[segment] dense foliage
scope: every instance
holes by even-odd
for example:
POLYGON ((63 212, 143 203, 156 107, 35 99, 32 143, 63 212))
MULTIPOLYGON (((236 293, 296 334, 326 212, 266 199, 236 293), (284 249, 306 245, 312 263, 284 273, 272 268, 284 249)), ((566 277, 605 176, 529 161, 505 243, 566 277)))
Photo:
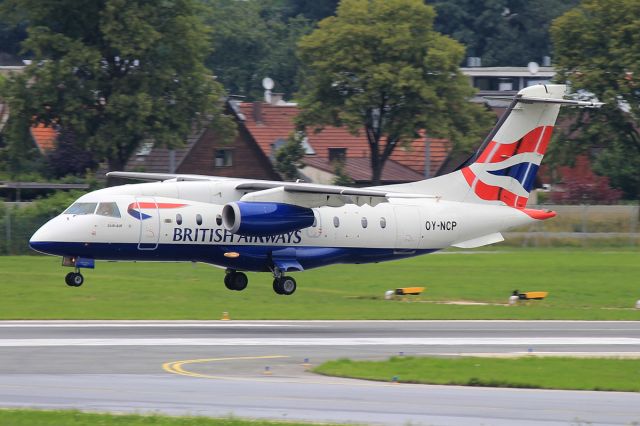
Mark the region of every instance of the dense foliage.
POLYGON ((145 138, 152 138, 158 144, 171 147, 180 145, 190 132, 194 121, 213 120, 219 129, 229 129, 220 115, 222 87, 211 78, 203 63, 210 46, 207 29, 199 17, 201 6, 194 0, 177 0, 154 4, 139 0, 59 0, 5 0, 1 11, 5 19, 28 23, 28 37, 22 46, 33 55, 33 63, 20 75, 12 78, 3 95, 10 105, 11 115, 7 128, 7 138, 14 152, 23 151, 25 146, 33 146, 27 129, 34 121, 54 125, 74 134, 77 142, 98 160, 106 159, 111 169, 120 169, 145 138))
POLYGON ((421 129, 429 129, 431 133, 452 138, 460 146, 470 141, 477 142, 491 121, 478 106, 467 101, 473 92, 458 66, 464 55, 463 45, 433 30, 434 10, 419 0, 342 0, 336 16, 327 18, 319 23, 318 29, 302 39, 299 45, 299 52, 305 67, 304 81, 299 99, 302 111, 298 117, 301 124, 309 126, 344 126, 354 135, 364 130, 369 143, 373 183, 379 183, 384 164, 396 147, 417 138, 421 129))
POLYGON ((591 155, 596 171, 608 176, 613 186, 622 189, 628 198, 640 199, 640 98, 640 0, 583 0, 581 5, 571 10, 554 22, 551 33, 554 41, 558 74, 556 80, 569 82, 573 89, 587 97, 594 97, 606 104, 596 112, 585 110, 576 110, 574 125, 570 130, 573 143, 565 145, 567 157, 575 155, 576 151, 582 151, 591 155))

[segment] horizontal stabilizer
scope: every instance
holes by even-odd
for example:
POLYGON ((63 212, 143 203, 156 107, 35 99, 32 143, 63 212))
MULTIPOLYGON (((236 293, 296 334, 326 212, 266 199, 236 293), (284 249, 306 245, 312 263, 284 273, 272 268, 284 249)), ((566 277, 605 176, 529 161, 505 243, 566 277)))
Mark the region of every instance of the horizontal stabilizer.
POLYGON ((504 238, 501 233, 495 233, 487 235, 458 243, 451 245, 454 247, 469 249, 470 248, 475 248, 492 244, 504 241, 504 238))

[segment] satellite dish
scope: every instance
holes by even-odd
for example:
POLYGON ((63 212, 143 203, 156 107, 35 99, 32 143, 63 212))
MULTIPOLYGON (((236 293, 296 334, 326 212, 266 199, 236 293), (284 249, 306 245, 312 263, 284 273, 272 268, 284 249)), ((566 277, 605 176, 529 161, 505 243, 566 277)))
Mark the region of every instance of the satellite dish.
POLYGON ((262 85, 265 90, 272 90, 274 87, 274 82, 271 78, 267 77, 264 77, 262 81, 262 85))
POLYGON ((529 72, 533 75, 537 74, 539 70, 539 64, 535 62, 529 62, 527 67, 528 67, 529 72))

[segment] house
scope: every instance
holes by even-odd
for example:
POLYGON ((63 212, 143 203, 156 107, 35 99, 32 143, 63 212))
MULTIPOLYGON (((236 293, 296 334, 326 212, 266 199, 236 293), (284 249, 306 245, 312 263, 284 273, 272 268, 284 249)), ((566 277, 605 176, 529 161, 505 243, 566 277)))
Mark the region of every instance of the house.
MULTIPOLYGON (((237 122, 237 136, 229 144, 221 142, 214 129, 207 127, 194 131, 183 148, 172 150, 153 147, 152 142, 145 143, 127 163, 126 170, 133 171, 163 173, 183 173, 259 179, 280 180, 280 176, 274 169, 274 154, 295 130, 294 120, 300 110, 296 104, 284 102, 277 96, 271 96, 271 102, 240 102, 232 99, 227 102, 226 112, 237 122)), ((330 184, 334 177, 334 161, 339 160, 344 164, 344 170, 354 181, 356 185, 363 186, 371 183, 371 173, 368 143, 364 135, 354 136, 344 128, 327 127, 317 133, 309 131, 303 143, 306 153, 303 161, 306 167, 300 171, 305 181, 330 184)), ((422 135, 409 146, 397 148, 385 165, 381 183, 388 184, 415 181, 437 174, 450 150, 450 143, 446 140, 426 137, 422 135)))

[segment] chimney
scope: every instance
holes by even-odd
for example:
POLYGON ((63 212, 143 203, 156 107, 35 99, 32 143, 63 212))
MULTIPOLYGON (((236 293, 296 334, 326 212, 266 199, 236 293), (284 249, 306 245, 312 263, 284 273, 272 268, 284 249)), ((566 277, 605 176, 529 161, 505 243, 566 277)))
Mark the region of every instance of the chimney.
POLYGON ((258 101, 254 101, 256 102, 253 102, 253 117, 255 122, 259 124, 262 124, 262 103, 258 101))
POLYGON ((283 101, 283 98, 284 94, 282 93, 273 93, 272 91, 271 95, 270 104, 273 105, 278 105, 279 102, 283 101))

